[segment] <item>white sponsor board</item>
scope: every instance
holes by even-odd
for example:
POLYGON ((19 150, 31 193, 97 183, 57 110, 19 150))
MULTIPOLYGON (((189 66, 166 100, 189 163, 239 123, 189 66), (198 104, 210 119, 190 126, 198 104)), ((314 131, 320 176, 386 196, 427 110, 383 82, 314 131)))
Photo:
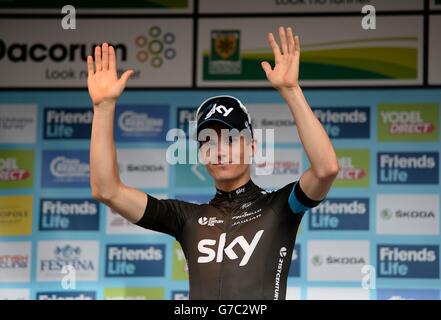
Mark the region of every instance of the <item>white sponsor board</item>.
POLYGON ((36 105, 8 104, 0 104, 0 143, 35 143, 36 137, 36 130, 37 110, 36 105))
POLYGON ((166 160, 166 149, 117 149, 117 155, 118 163, 122 182, 131 187, 146 188, 168 188, 168 164, 166 160))
POLYGON ((370 291, 366 289, 361 288, 350 288, 328 287, 307 287, 307 300, 370 300, 370 291))
POLYGON ((273 151, 274 161, 270 160, 267 154, 271 150, 263 150, 263 155, 268 158, 268 161, 263 162, 252 165, 251 172, 253 181, 262 188, 271 189, 280 188, 291 182, 298 180, 303 172, 302 150, 293 148, 285 149, 281 149, 275 148, 273 151), (264 173, 266 174, 259 174, 264 173))
POLYGON ((30 293, 29 289, 0 289, 0 300, 29 300, 30 294, 30 293))
POLYGON ((107 41, 115 47, 118 71, 133 69, 135 73, 128 82, 128 87, 159 87, 168 86, 187 87, 191 85, 192 74, 192 19, 149 19, 133 17, 129 19, 76 19, 77 29, 65 31, 61 28, 60 19, 1 19, 0 24, 0 69, 5 76, 0 78, 0 87, 8 88, 15 87, 72 87, 85 88, 87 81, 87 68, 86 63, 87 55, 91 54, 95 46, 107 41))
POLYGON ((295 13, 333 12, 361 12, 362 7, 366 5, 373 5, 378 12, 385 11, 396 11, 423 10, 423 1, 419 0, 380 0, 358 1, 346 1, 324 0, 317 1, 303 0, 222 0, 199 0, 199 12, 212 14, 233 13, 286 13, 290 12, 295 13))
POLYGON ((37 274, 37 281, 60 281, 65 277, 72 279, 74 276, 77 281, 96 281, 98 278, 99 245, 98 241, 70 241, 66 240, 60 241, 55 241, 43 240, 38 242, 37 249, 37 260, 36 264, 37 274), (68 272, 63 274, 63 268, 68 272))
MULTIPOLYGON (((441 15, 430 15, 429 22, 429 59, 428 78, 429 84, 441 84, 441 42, 439 38, 439 30, 441 30, 441 15)), ((441 8, 441 4, 436 7, 441 8)))
POLYGON ((31 242, 0 242, 0 283, 23 282, 30 282, 31 258, 31 242))
POLYGON ((245 104, 250 113, 252 120, 252 125, 254 130, 259 129, 263 130, 262 136, 264 139, 266 130, 274 130, 274 143, 299 143, 300 141, 294 119, 289 108, 286 104, 245 104))
POLYGON ((439 235, 440 231, 439 196, 435 195, 401 194, 381 194, 377 195, 376 224, 378 234, 405 235, 439 235))
POLYGON ((356 281, 361 282, 363 276, 362 271, 363 266, 370 264, 369 245, 369 241, 361 240, 309 240, 308 247, 307 275, 308 281, 356 281))

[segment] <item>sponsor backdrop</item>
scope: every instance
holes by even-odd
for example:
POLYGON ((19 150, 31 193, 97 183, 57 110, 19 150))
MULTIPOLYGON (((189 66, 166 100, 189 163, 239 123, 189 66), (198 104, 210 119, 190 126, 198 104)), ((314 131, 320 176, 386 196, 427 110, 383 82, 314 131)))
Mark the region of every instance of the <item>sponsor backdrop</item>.
POLYGON ((381 14, 377 16, 377 29, 369 31, 361 29, 361 4, 355 1, 215 1, 211 0, 131 1, 130 7, 119 8, 118 2, 79 1, 77 30, 62 30, 58 16, 51 18, 50 14, 58 11, 56 1, 40 1, 38 11, 47 14, 41 18, 28 16, 35 2, 18 0, 0 4, 0 12, 12 12, 23 15, 0 19, 0 136, 0 299, 188 299, 188 273, 184 254, 178 243, 171 237, 135 226, 104 205, 92 198, 89 186, 89 147, 93 114, 86 88, 85 58, 95 45, 105 40, 115 45, 120 69, 132 68, 136 71, 128 89, 119 100, 114 124, 119 170, 123 182, 159 198, 175 198, 203 204, 214 196, 213 181, 202 164, 169 164, 166 160, 167 149, 175 140, 167 141, 167 132, 176 127, 188 133, 188 121, 193 119, 196 107, 209 96, 221 94, 236 95, 249 108, 255 128, 274 129, 275 149, 272 175, 257 175, 253 167, 253 180, 264 188, 275 189, 297 179, 309 165, 288 108, 276 91, 269 89, 258 62, 272 59, 265 35, 280 25, 294 25, 302 38, 302 83, 311 106, 333 141, 342 169, 326 200, 304 216, 294 250, 288 282, 287 299, 440 299, 440 127, 441 80, 440 45, 436 35, 440 25, 440 1, 369 1, 381 14), (327 12, 344 13, 343 17, 325 16, 327 12), (243 19, 250 12, 263 16, 243 19), (283 16, 270 17, 271 13, 287 13, 283 16))

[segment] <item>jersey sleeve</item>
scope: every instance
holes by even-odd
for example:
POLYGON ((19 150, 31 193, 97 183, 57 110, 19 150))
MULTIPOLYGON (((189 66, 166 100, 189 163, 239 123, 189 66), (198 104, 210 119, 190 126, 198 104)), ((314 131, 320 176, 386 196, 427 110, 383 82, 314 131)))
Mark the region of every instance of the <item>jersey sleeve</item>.
POLYGON ((288 184, 281 188, 273 192, 271 202, 276 211, 289 211, 290 213, 299 214, 299 213, 304 214, 307 210, 312 208, 318 205, 323 199, 319 201, 313 200, 308 197, 303 191, 300 187, 299 181, 298 180, 288 184))
POLYGON ((135 224, 144 228, 168 234, 178 239, 182 231, 188 215, 190 212, 194 212, 199 206, 188 202, 172 199, 158 199, 148 194, 148 201, 142 218, 135 224))

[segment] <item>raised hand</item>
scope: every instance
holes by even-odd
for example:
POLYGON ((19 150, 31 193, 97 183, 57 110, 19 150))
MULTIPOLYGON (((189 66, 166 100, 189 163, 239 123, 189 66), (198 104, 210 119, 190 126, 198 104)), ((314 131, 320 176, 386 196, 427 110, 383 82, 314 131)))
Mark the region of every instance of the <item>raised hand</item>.
POLYGON ((123 73, 120 79, 117 78, 115 49, 106 43, 103 43, 102 48, 98 45, 95 49, 95 71, 94 68, 94 61, 91 55, 87 57, 88 75, 88 79, 87 81, 89 93, 94 106, 97 106, 103 103, 109 102, 114 104, 123 91, 129 78, 133 74, 133 70, 128 70, 123 73))
POLYGON ((292 28, 288 27, 285 31, 285 27, 279 27, 279 34, 281 45, 281 51, 272 33, 268 33, 268 40, 273 51, 275 62, 275 66, 273 70, 270 65, 266 60, 261 63, 262 67, 266 74, 267 78, 273 87, 277 89, 293 88, 298 86, 300 51, 300 41, 298 36, 293 36, 292 28))

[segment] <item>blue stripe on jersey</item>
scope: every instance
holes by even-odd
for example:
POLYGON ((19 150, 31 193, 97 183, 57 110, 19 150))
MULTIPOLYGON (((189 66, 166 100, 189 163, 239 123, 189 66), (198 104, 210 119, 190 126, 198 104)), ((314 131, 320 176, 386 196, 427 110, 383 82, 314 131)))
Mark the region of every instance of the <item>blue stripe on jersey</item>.
POLYGON ((302 204, 297 198, 294 191, 296 186, 299 181, 297 181, 293 186, 293 187, 289 196, 288 201, 290 207, 293 213, 299 213, 307 211, 311 207, 308 207, 302 204))

